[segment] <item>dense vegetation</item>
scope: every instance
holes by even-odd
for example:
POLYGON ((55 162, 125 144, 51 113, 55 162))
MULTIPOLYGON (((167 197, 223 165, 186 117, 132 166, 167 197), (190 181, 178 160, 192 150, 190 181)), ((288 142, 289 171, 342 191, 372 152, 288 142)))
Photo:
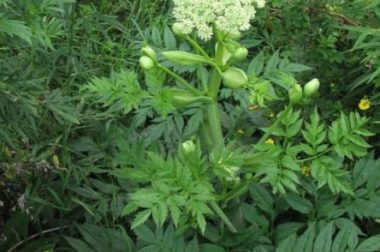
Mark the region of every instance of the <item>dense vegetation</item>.
POLYGON ((171 27, 175 20, 172 14, 173 2, 168 0, 0 0, 0 251, 141 251, 206 252, 239 251, 261 252, 277 251, 351 252, 380 251, 380 0, 268 0, 264 8, 258 9, 251 28, 238 38, 219 32, 209 42, 171 27))

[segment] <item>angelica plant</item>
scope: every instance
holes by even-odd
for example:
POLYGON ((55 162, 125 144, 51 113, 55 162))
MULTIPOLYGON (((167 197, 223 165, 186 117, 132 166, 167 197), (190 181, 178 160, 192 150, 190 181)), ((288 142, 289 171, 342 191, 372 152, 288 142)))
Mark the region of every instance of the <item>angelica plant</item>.
MULTIPOLYGON (((133 182, 133 191, 129 195, 130 200, 124 210, 125 215, 136 213, 131 225, 134 229, 151 218, 161 227, 169 218, 175 226, 184 229, 193 227, 205 232, 208 218, 220 218, 231 233, 236 231, 235 226, 223 209, 232 201, 239 201, 239 197, 245 194, 253 184, 262 183, 269 184, 275 193, 285 194, 291 191, 297 194, 304 183, 312 178, 317 188, 328 186, 333 193, 352 194, 349 177, 343 168, 345 159, 365 155, 369 146, 365 139, 373 134, 365 129, 366 118, 354 112, 348 116, 343 113, 328 128, 320 117, 316 107, 310 118, 304 119, 303 109, 308 109, 307 104, 317 95, 320 84, 317 78, 302 86, 291 76, 283 74, 279 81, 283 89, 278 93, 287 93, 286 104, 269 127, 263 127, 261 136, 247 145, 228 140, 221 119, 221 88, 245 93, 249 105, 267 106, 267 101, 278 98, 275 90, 268 78, 261 77, 259 68, 255 69, 260 55, 252 60, 248 71, 236 66, 248 57, 248 50, 239 41, 242 32, 248 30, 257 10, 264 7, 265 0, 174 0, 173 15, 177 21, 173 24, 172 30, 179 40, 185 41, 191 50, 181 50, 161 51, 145 42, 141 49, 140 67, 144 70, 147 88, 143 89, 132 71, 122 71, 109 79, 97 78, 82 88, 104 105, 123 114, 151 106, 155 112, 167 118, 174 113, 194 115, 186 121, 182 116, 176 117, 180 124, 188 123, 191 134, 183 134, 176 153, 158 154, 151 150, 143 153, 140 161, 121 163, 122 167, 111 172, 113 176, 133 182), (194 67, 202 72, 194 78, 176 71, 180 67, 194 67), (211 52, 201 45, 209 42, 215 50, 211 52)), ((127 155, 131 147, 127 144, 121 144, 119 156, 127 155)), ((271 59, 271 66, 278 65, 278 56, 271 59)), ((161 131, 166 131, 164 123, 161 131)), ((271 73, 266 69, 265 74, 271 73)))

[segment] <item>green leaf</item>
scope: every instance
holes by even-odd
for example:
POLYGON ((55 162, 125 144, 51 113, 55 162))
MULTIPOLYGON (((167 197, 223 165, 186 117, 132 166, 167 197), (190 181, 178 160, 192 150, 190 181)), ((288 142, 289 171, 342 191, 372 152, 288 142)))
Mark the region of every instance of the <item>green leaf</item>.
POLYGON ((190 241, 186 247, 186 248, 185 252, 199 252, 200 250, 198 243, 198 240, 196 236, 194 236, 194 238, 190 241))
POLYGON ((259 76, 262 71, 264 67, 264 62, 265 60, 263 51, 262 51, 254 58, 253 58, 249 65, 247 69, 247 75, 251 75, 254 74, 257 76, 259 76))
POLYGON ((156 240, 155 234, 153 232, 150 228, 145 225, 140 225, 133 230, 136 235, 137 235, 138 239, 139 239, 148 243, 154 243, 156 240))
POLYGON ((290 193, 285 196, 285 199, 290 206, 294 209, 302 213, 307 214, 308 214, 312 211, 313 207, 312 203, 309 201, 305 199, 294 193, 290 193))
POLYGON ((270 58, 267 63, 265 68, 264 75, 267 76, 272 72, 274 72, 275 71, 278 64, 280 60, 279 55, 279 51, 277 50, 270 58))
POLYGON ((132 230, 133 229, 141 225, 150 217, 152 213, 151 210, 146 210, 139 212, 136 216, 131 225, 132 230))
POLYGON ((5 17, 1 16, 0 17, 0 33, 4 33, 10 36, 15 36, 20 38, 27 42, 27 43, 31 45, 32 44, 31 40, 32 36, 32 33, 29 27, 27 27, 23 21, 9 19, 5 17))
POLYGON ((196 215, 197 223, 200 229, 202 234, 206 233, 205 232, 207 223, 205 218, 203 214, 199 213, 196 215))
POLYGON ((143 99, 148 96, 147 92, 141 89, 137 80, 137 75, 132 71, 127 71, 123 70, 119 72, 113 72, 110 78, 93 78, 90 83, 84 85, 81 89, 82 92, 86 91, 92 96, 95 103, 100 103, 109 108, 109 112, 120 112, 124 114, 128 113, 133 109, 138 108, 143 99))
POLYGON ((66 241, 78 252, 94 252, 94 250, 89 247, 86 243, 81 240, 65 236, 64 237, 66 241))
POLYGON ((291 63, 287 65, 286 64, 285 68, 282 68, 282 71, 289 72, 300 72, 309 71, 313 69, 313 68, 310 67, 302 64, 296 63, 291 63))
POLYGON ((296 234, 292 234, 292 235, 288 237, 284 240, 282 240, 275 251, 276 252, 286 252, 293 251, 295 246, 296 241, 297 239, 296 234))
POLYGON ((372 252, 379 251, 380 249, 380 235, 375 235, 361 242, 357 248, 356 248, 355 252, 372 252))
POLYGON ((95 215, 92 209, 90 208, 92 207, 83 201, 75 197, 72 197, 71 200, 75 203, 79 204, 80 205, 89 213, 93 216, 95 216, 95 215))
POLYGON ((166 49, 171 50, 177 49, 176 48, 176 40, 170 28, 166 26, 164 30, 164 41, 166 49))
POLYGON ((200 252, 225 252, 225 251, 222 247, 208 243, 207 243, 200 245, 200 252))
POLYGON ((334 240, 331 251, 336 252, 344 252, 348 244, 348 240, 351 238, 350 235, 350 230, 348 229, 343 229, 339 231, 334 240))
POLYGON ((265 212, 272 215, 273 213, 273 206, 274 202, 271 195, 268 192, 263 186, 255 184, 255 185, 252 186, 249 191, 251 196, 259 208, 263 210, 265 212))
POLYGON ((313 250, 313 252, 330 252, 331 250, 333 236, 334 230, 334 225, 333 223, 329 223, 323 227, 320 232, 316 238, 313 250))
POLYGON ((314 222, 311 223, 310 222, 307 229, 297 241, 297 243, 296 248, 294 252, 312 252, 313 250, 314 241, 316 234, 316 223, 314 222))
POLYGON ((184 130, 184 136, 189 136, 193 134, 193 133, 197 131, 200 125, 203 121, 203 110, 199 109, 190 117, 190 118, 188 121, 186 126, 184 130))

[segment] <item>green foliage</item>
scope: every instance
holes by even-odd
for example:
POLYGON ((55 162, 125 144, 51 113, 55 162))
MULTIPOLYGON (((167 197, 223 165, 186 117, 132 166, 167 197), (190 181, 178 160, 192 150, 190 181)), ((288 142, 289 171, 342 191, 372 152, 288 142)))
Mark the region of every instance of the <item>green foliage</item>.
POLYGON ((134 168, 126 168, 115 170, 112 174, 120 178, 131 179, 136 182, 146 186, 141 186, 138 190, 130 195, 130 202, 124 210, 124 214, 129 214, 139 208, 146 209, 137 214, 132 224, 132 229, 144 223, 151 214, 157 225, 162 226, 170 215, 171 219, 176 227, 180 224, 181 225, 195 221, 203 232, 205 231, 206 223, 204 215, 213 213, 207 203, 215 201, 214 190, 211 185, 207 180, 208 175, 205 171, 204 165, 199 148, 198 151, 186 154, 179 158, 169 156, 165 159, 158 155, 153 153, 149 153, 146 161, 138 165, 134 168), (152 180, 153 176, 156 179, 152 180))
POLYGON ((167 14, 173 2, 164 0, 143 1, 0 0, 0 174, 0 251, 217 251, 265 251, 269 252, 284 251, 379 251, 380 216, 379 101, 379 38, 380 2, 359 0, 267 1, 265 8, 258 11, 251 30, 242 33, 242 39, 234 41, 219 32, 211 43, 197 40, 196 34, 176 36, 171 30, 172 16, 167 14), (309 95, 304 84, 317 77, 321 87, 309 95), (243 54, 234 58, 222 48, 231 43, 243 54), (139 58, 143 55, 149 59, 148 71, 139 67, 139 58), (296 86, 300 92, 296 103, 289 95, 296 86), (361 99, 368 99, 368 109, 358 106, 361 99), (149 45, 152 51, 140 50, 149 45))
POLYGON ((109 107, 108 113, 116 113, 120 112, 123 114, 127 114, 133 109, 137 109, 140 104, 142 99, 148 95, 141 89, 138 83, 136 74, 132 72, 123 71, 118 73, 113 73, 109 79, 103 78, 95 78, 87 85, 81 89, 95 94, 94 98, 97 102, 101 103, 105 106, 109 107))

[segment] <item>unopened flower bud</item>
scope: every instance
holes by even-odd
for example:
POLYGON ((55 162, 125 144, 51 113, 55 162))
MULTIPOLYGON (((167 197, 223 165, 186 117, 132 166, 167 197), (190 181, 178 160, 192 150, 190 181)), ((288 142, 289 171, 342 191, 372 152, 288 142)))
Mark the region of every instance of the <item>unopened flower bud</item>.
POLYGON ((230 67, 224 72, 223 72, 222 76, 225 87, 226 86, 233 89, 242 88, 248 81, 248 79, 245 73, 245 72, 240 69, 232 67, 230 67))
POLYGON ((172 25, 172 30, 174 34, 178 36, 183 36, 187 34, 183 31, 185 30, 184 26, 180 23, 177 22, 172 25))
POLYGON ((153 68, 154 67, 154 63, 152 59, 147 56, 142 56, 140 59, 140 66, 145 70, 149 70, 153 68))
POLYGON ((144 55, 149 57, 150 58, 154 60, 156 59, 156 54, 154 50, 149 46, 143 46, 141 50, 144 55))
POLYGON ((228 37, 234 40, 239 40, 241 37, 241 32, 237 31, 238 32, 232 32, 228 33, 228 37))
POLYGON ((241 61, 247 58, 248 52, 247 48, 243 47, 241 47, 236 50, 235 51, 232 56, 235 60, 241 61))
POLYGON ((185 154, 189 154, 195 151, 196 149, 196 147, 193 141, 192 140, 188 140, 182 143, 181 147, 185 154))
POLYGON ((315 78, 313 79, 307 83, 304 87, 304 94, 309 97, 313 95, 318 91, 320 84, 319 80, 315 78))

